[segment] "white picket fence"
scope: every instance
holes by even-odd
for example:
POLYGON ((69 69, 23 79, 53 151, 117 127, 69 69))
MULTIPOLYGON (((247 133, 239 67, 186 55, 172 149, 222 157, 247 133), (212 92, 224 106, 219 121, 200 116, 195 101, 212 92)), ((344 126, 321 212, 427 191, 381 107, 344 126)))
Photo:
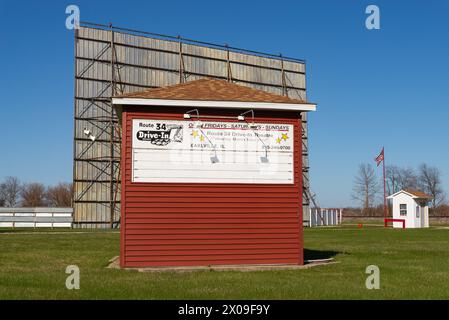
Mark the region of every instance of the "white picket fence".
POLYGON ((309 227, 326 226, 340 225, 342 220, 342 216, 343 210, 336 208, 310 208, 309 211, 309 219, 305 221, 304 225, 309 227))
POLYGON ((0 208, 0 227, 18 228, 27 227, 37 228, 41 227, 50 228, 68 228, 72 227, 73 215, 73 208, 0 208))

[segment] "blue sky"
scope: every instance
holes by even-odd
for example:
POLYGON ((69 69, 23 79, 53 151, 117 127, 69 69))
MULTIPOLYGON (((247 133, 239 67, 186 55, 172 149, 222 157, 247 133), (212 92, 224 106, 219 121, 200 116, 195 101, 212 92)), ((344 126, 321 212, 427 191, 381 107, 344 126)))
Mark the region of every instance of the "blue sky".
POLYGON ((350 195, 358 163, 372 161, 384 144, 387 164, 416 167, 423 162, 439 167, 444 175, 444 188, 449 191, 449 1, 442 0, 424 1, 279 1, 275 2, 253 1, 119 1, 29 1, 12 2, 0 0, 1 71, 0 76, 1 103, 0 134, 0 179, 9 175, 17 176, 25 182, 37 181, 49 184, 72 180, 73 96, 73 32, 65 28, 65 7, 71 3, 80 6, 82 20, 175 35, 267 52, 307 59, 308 100, 318 103, 318 111, 310 116, 310 159, 312 188, 322 206, 345 206, 354 204, 350 195), (381 30, 365 29, 365 7, 370 4, 378 5, 381 13, 381 30))

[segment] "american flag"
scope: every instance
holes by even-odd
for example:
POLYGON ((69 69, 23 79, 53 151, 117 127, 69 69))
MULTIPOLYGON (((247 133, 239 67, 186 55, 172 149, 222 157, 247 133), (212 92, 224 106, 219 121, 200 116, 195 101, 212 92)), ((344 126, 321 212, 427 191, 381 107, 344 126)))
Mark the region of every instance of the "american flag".
POLYGON ((377 164, 378 167, 380 164, 384 159, 384 148, 382 148, 382 150, 379 155, 375 158, 375 160, 377 164))

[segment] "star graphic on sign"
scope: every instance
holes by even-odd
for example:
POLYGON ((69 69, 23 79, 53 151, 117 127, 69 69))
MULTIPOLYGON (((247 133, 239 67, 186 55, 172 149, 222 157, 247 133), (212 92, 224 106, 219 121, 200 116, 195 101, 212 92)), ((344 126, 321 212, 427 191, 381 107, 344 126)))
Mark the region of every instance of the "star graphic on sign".
POLYGON ((200 141, 204 141, 204 136, 201 135, 200 140, 200 141))
POLYGON ((282 140, 287 141, 288 137, 287 134, 283 133, 282 136, 282 140))
POLYGON ((199 135, 197 130, 193 130, 191 134, 195 139, 198 135, 199 135))
POLYGON ((282 140, 282 139, 278 137, 276 140, 277 143, 280 144, 282 140))

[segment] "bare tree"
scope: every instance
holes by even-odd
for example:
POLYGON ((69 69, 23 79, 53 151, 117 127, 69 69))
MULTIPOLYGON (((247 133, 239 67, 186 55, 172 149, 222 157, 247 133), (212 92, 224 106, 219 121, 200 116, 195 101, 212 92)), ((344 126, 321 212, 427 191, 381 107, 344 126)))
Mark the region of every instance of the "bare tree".
POLYGON ((405 168, 401 168, 395 165, 391 165, 386 168, 387 191, 389 194, 393 194, 397 192, 402 189, 412 188, 414 189, 418 188, 418 177, 414 169, 409 167, 405 168))
POLYGON ((379 182, 376 176, 372 164, 360 164, 359 166, 358 173, 355 179, 353 190, 352 199, 360 201, 364 209, 371 208, 379 192, 380 188, 379 182))
POLYGON ((399 179, 400 173, 400 169, 398 166, 394 165, 390 165, 386 167, 386 181, 387 191, 390 195, 395 193, 399 191, 399 187, 398 186, 400 178, 399 179))
POLYGON ((0 183, 0 207, 4 207, 5 206, 5 202, 4 187, 3 183, 0 183))
POLYGON ((71 205, 72 195, 73 191, 72 184, 70 183, 59 183, 59 184, 53 187, 49 187, 46 194, 46 197, 48 205, 54 207, 70 207, 71 205))
POLYGON ((22 185, 20 181, 17 177, 11 177, 11 176, 6 178, 4 182, 0 184, 0 204, 2 201, 3 205, 2 206, 10 207, 14 207, 18 204, 20 196, 20 194, 22 190, 22 185))
POLYGON ((404 189, 411 188, 415 189, 418 188, 418 177, 413 168, 408 167, 406 168, 401 168, 399 172, 399 179, 398 183, 399 189, 404 189))
POLYGON ((444 203, 445 199, 445 195, 442 187, 441 174, 440 170, 436 167, 429 166, 426 164, 422 164, 419 168, 419 181, 421 189, 433 197, 432 203, 432 207, 434 208, 439 205, 444 203))
POLYGON ((28 183, 30 184, 25 184, 22 191, 22 206, 25 207, 39 207, 46 206, 46 189, 44 185, 40 183, 28 183))

